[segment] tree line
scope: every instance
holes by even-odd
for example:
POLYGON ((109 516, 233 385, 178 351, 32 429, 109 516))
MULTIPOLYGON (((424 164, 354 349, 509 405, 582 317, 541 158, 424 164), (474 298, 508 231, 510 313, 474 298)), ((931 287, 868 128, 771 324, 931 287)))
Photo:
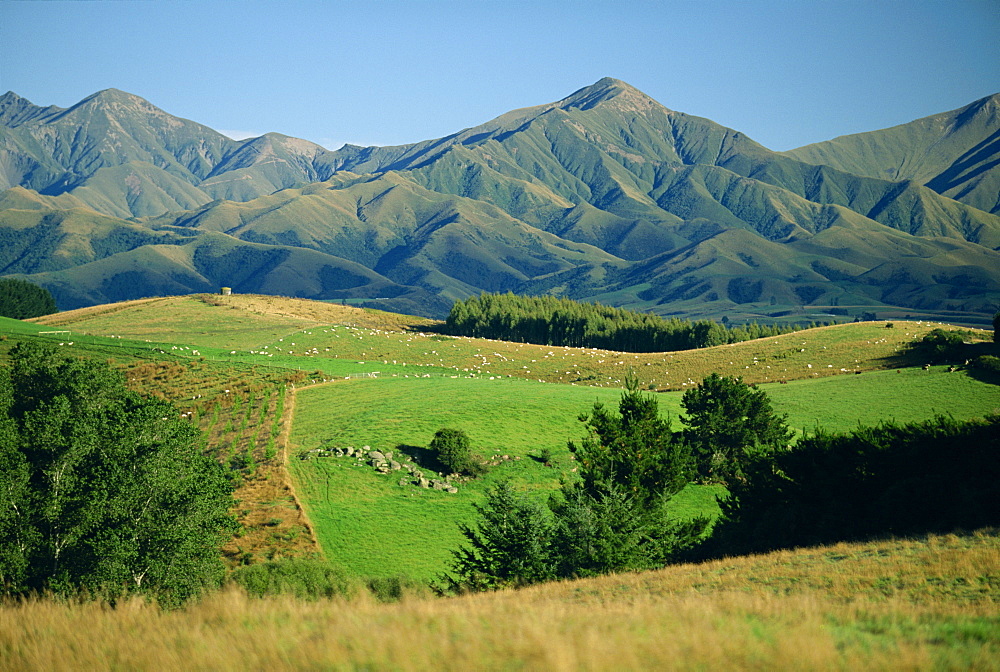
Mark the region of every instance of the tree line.
POLYGON ((442 331, 450 335, 474 337, 557 346, 597 348, 628 352, 661 352, 693 349, 738 342, 793 332, 798 326, 763 326, 755 323, 731 327, 710 320, 690 321, 606 306, 598 303, 587 303, 551 296, 523 296, 509 293, 487 293, 454 302, 442 331))

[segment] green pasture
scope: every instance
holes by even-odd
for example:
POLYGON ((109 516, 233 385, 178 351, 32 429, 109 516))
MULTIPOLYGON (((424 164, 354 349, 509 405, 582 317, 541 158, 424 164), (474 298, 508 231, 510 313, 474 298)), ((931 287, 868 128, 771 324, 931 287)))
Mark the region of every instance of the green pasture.
MULTIPOLYGON (((463 541, 456 522, 471 520, 486 487, 505 477, 541 500, 574 472, 566 442, 583 438, 584 428, 577 418, 597 401, 615 407, 626 375, 635 374, 644 388, 670 389, 657 394, 661 410, 680 429, 681 395, 712 371, 760 383, 796 431, 811 431, 818 426, 838 432, 883 420, 918 421, 943 412, 962 420, 1000 410, 1000 388, 937 365, 922 371, 905 345, 935 326, 928 323, 860 323, 806 331, 739 344, 684 352, 634 354, 451 337, 393 326, 325 325, 292 315, 271 315, 184 298, 149 302, 46 326, 12 320, 0 321, 6 347, 24 337, 45 338, 63 346, 68 354, 123 360, 181 362, 191 381, 150 379, 177 400, 210 397, 235 383, 264 377, 277 380, 301 373, 291 437, 289 470, 327 556, 356 575, 430 578, 447 569, 452 550, 463 541), (381 475, 347 458, 297 459, 300 452, 323 445, 364 446, 391 451, 432 464, 426 448, 437 428, 464 429, 482 456, 496 463, 483 479, 460 484, 457 495, 398 484, 402 474, 381 475), (546 448, 555 456, 551 468, 534 459, 546 448), (39 337, 38 331, 71 331, 39 337), (377 372, 378 378, 358 377, 377 372)), ((674 498, 673 511, 679 517, 716 513, 716 487, 691 486, 674 498)))
MULTIPOLYGON (((290 467, 297 489, 328 558, 354 574, 373 576, 403 575, 426 580, 447 569, 452 550, 464 542, 456 523, 475 519, 472 504, 481 500, 484 488, 504 477, 540 498, 558 487, 561 478, 573 478, 574 464, 565 443, 582 438, 585 429, 577 417, 598 401, 615 408, 622 390, 541 383, 514 378, 490 379, 431 377, 341 381, 298 391, 291 438, 290 467), (399 485, 400 473, 382 475, 351 458, 298 459, 301 452, 321 446, 362 446, 429 461, 426 448, 437 429, 447 426, 466 430, 478 452, 487 458, 509 455, 481 479, 459 485, 458 495, 399 485), (555 456, 554 467, 546 467, 533 458, 546 448, 555 456)), ((959 419, 979 417, 1000 408, 1000 387, 936 366, 930 371, 911 369, 830 377, 764 386, 778 411, 788 413, 791 427, 811 431, 818 425, 839 432, 882 420, 917 421, 945 412, 959 419)), ((716 515, 715 495, 723 493, 722 488, 692 485, 674 498, 675 516, 716 515)), ((672 417, 679 430, 682 391, 657 394, 662 415, 672 417)))
POLYGON ((783 385, 763 385, 775 408, 789 415, 788 422, 793 429, 811 431, 818 427, 837 432, 849 431, 860 424, 869 425, 891 420, 901 423, 920 421, 938 415, 950 415, 961 421, 1000 412, 1000 385, 980 381, 963 371, 949 372, 947 366, 933 366, 927 371, 917 368, 869 372, 859 375, 845 375, 820 379, 791 381, 783 385))

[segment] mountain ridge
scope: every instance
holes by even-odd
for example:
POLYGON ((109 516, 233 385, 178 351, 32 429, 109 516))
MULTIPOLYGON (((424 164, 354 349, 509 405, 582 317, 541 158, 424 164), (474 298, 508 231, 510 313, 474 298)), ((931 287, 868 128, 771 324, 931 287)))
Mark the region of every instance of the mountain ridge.
MULTIPOLYGON (((260 247, 361 280, 347 284, 363 298, 382 298, 376 288, 405 299, 407 310, 439 317, 450 301, 482 291, 554 292, 660 312, 768 317, 772 313, 803 313, 806 305, 903 306, 986 313, 1000 298, 1000 217, 935 190, 981 201, 1000 172, 992 157, 1000 129, 994 96, 889 133, 874 131, 863 139, 872 149, 897 142, 900 157, 936 150, 928 169, 895 181, 871 174, 871 156, 851 150, 857 140, 777 152, 708 119, 671 110, 625 82, 607 77, 553 102, 514 110, 441 138, 392 147, 345 146, 335 151, 275 132, 237 141, 192 121, 173 116, 139 97, 113 88, 97 92, 69 108, 41 108, 11 92, 0 96, 0 177, 10 188, 0 194, 0 273, 20 275, 54 288, 66 307, 128 298, 169 285, 201 292, 220 275, 191 270, 183 255, 145 255, 159 268, 175 262, 178 281, 116 282, 115 262, 134 270, 134 252, 158 240, 187 249, 216 249, 220 235, 247 259, 278 258, 260 247), (35 271, 8 258, 28 240, 43 241, 53 250, 70 250, 55 224, 66 210, 77 229, 101 232, 98 257, 62 256, 78 265, 35 271), (73 282, 52 276, 72 271, 73 282), (852 161, 867 170, 848 171, 852 161), (295 253, 310 249, 322 258, 295 253), (355 264, 376 274, 356 273, 355 264)), ((287 262, 250 264, 259 277, 226 282, 238 291, 282 285, 313 298, 346 298, 344 283, 292 280, 287 262)))

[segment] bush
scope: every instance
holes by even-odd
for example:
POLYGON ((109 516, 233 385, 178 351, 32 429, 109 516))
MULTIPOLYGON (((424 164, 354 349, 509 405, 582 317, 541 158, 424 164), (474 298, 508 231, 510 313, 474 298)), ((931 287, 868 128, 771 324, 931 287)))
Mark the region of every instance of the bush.
POLYGON ((260 597, 275 595, 291 595, 299 599, 317 600, 321 598, 342 597, 350 597, 354 592, 353 586, 343 571, 323 561, 303 559, 286 559, 240 567, 233 571, 230 577, 230 581, 241 587, 251 596, 260 597))
POLYGON ((956 331, 947 331, 939 328, 935 328, 913 344, 913 348, 933 361, 954 361, 963 358, 964 346, 964 336, 970 332, 956 331))
POLYGON ((973 365, 978 369, 994 374, 1000 375, 1000 357, 988 355, 982 355, 973 360, 973 365))
POLYGON ((429 446, 430 450, 435 451, 439 460, 445 467, 453 472, 470 476, 479 476, 487 471, 481 461, 473 454, 469 438, 463 430, 443 428, 436 432, 429 446))

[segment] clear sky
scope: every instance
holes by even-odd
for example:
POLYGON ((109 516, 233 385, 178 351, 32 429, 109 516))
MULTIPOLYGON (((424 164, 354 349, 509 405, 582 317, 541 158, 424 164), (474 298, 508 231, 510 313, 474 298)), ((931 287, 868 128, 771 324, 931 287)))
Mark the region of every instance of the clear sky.
POLYGON ((0 0, 0 93, 9 89, 37 104, 68 107, 93 92, 114 87, 139 95, 166 111, 241 138, 273 131, 310 140, 334 149, 345 143, 389 145, 440 137, 486 121, 511 109, 555 101, 607 75, 626 81, 672 109, 712 119, 779 151, 845 134, 883 128, 954 108, 1000 91, 1000 0, 589 0, 355 0, 303 1, 174 0, 116 1, 0 0))

